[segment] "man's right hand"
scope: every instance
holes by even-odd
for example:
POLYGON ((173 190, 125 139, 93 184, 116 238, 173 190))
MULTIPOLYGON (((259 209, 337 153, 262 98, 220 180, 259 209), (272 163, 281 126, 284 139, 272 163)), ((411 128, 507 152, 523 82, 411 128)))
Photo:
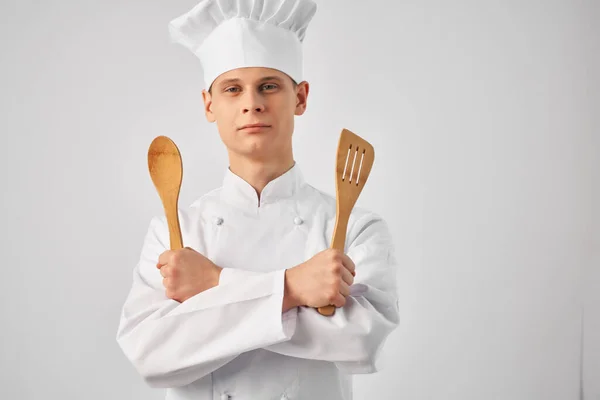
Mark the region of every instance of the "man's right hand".
POLYGON ((328 249, 317 254, 305 262, 287 270, 285 279, 284 312, 296 306, 307 306, 316 308, 331 305, 342 308, 346 302, 346 298, 350 293, 349 287, 354 283, 355 266, 352 260, 340 250, 328 249))

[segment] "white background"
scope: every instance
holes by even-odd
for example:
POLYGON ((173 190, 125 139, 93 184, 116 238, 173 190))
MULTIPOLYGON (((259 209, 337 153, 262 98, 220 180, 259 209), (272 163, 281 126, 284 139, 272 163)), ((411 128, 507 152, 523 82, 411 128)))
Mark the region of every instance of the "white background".
MULTIPOLYGON (((306 78, 311 84, 308 112, 296 120, 295 155, 306 179, 316 187, 334 194, 333 166, 340 129, 349 128, 373 143, 378 158, 358 204, 385 216, 397 241, 402 324, 386 343, 383 372, 355 378, 356 400, 388 399, 431 400, 539 400, 600 399, 600 244, 599 229, 600 114, 600 1, 439 1, 322 0, 305 39, 306 78)), ((147 388, 120 351, 115 339, 120 311, 150 218, 163 210, 147 171, 147 148, 156 135, 169 135, 181 149, 185 169, 180 206, 219 186, 228 163, 215 126, 207 123, 202 112, 202 75, 198 61, 184 48, 168 43, 167 22, 195 5, 194 0, 64 1, 1 0, 0 5, 0 114, 2 195, 0 309, 0 399, 163 399, 163 391, 147 388)))

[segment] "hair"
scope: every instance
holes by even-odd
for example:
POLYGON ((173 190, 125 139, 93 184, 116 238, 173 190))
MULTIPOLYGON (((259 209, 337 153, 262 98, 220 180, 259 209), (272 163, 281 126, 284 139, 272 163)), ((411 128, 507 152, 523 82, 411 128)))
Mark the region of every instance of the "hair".
MULTIPOLYGON (((293 87, 295 89, 297 88, 298 84, 294 79, 288 76, 291 81, 292 81, 293 87)), ((208 90, 208 92, 212 97, 212 83, 208 90)))

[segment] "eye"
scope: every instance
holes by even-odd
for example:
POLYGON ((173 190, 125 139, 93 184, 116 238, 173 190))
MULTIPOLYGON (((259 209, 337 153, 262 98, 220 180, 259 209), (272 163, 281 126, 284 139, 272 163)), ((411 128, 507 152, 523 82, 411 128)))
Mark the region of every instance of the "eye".
POLYGON ((224 92, 227 92, 232 93, 239 88, 236 87, 229 87, 225 89, 224 92))
POLYGON ((276 89, 278 86, 276 84, 270 83, 269 84, 265 84, 261 87, 266 90, 272 89, 276 89))

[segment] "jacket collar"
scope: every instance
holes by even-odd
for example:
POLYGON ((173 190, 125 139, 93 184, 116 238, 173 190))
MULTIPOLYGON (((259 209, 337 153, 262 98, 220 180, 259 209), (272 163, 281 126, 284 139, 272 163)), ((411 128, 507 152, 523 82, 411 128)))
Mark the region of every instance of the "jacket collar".
POLYGON ((227 168, 223 181, 221 197, 226 202, 248 209, 258 211, 258 208, 268 204, 293 197, 305 183, 303 176, 296 162, 293 166, 283 174, 269 182, 263 190, 260 196, 260 201, 255 189, 250 184, 227 168))

